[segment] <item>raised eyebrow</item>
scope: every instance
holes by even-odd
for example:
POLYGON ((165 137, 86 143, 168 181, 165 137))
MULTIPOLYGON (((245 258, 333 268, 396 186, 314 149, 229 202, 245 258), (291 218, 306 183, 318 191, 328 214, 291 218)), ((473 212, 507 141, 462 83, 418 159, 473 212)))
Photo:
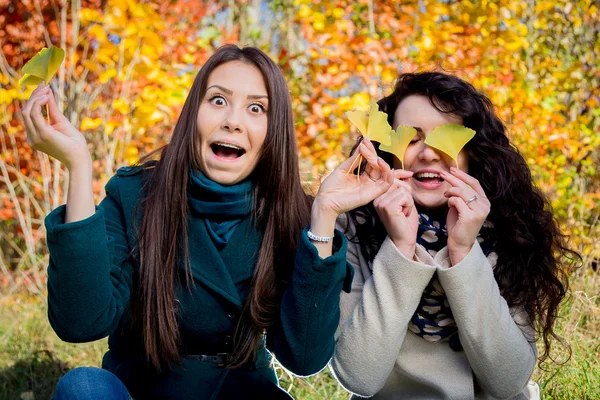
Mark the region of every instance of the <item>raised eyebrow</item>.
POLYGON ((263 98, 268 100, 268 96, 266 95, 248 95, 247 98, 250 99, 263 99, 263 98))
POLYGON ((232 95, 233 93, 233 91, 219 85, 212 85, 206 89, 206 91, 210 90, 212 88, 217 88, 226 93, 229 95, 232 95))
POLYGON ((419 133, 424 133, 424 132, 421 127, 411 126, 413 128, 419 133))

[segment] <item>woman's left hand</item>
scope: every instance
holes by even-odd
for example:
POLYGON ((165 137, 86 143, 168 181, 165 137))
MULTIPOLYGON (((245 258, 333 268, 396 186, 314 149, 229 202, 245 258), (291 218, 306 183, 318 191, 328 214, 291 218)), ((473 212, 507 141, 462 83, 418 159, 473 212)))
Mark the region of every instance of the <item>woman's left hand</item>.
POLYGON ((490 211, 490 202, 485 193, 478 180, 464 172, 456 168, 452 167, 450 173, 442 172, 441 177, 453 186, 445 192, 445 196, 449 198, 448 203, 449 209, 447 217, 448 244, 449 254, 452 265, 459 263, 471 250, 480 230, 490 211))

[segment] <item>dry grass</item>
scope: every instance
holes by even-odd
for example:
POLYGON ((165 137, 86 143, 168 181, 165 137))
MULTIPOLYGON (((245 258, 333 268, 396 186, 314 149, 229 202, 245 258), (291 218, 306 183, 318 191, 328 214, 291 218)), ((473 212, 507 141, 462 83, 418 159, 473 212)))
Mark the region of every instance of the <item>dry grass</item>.
MULTIPOLYGON (((90 365, 99 366, 106 347, 106 340, 76 345, 62 342, 53 332, 47 321, 45 300, 39 296, 33 296, 25 290, 3 295, 0 299, 0 399, 49 399, 58 379, 67 371, 75 366, 90 365)), ((536 369, 535 378, 542 388, 542 398, 547 400, 554 399, 599 399, 600 395, 600 274, 588 266, 575 273, 571 278, 572 296, 563 306, 558 326, 559 333, 565 337, 572 346, 572 357, 565 365, 547 364, 544 370, 536 369)), ((348 395, 332 377, 328 369, 309 379, 294 378, 278 368, 282 387, 286 388, 296 399, 347 399, 348 395)), ((567 350, 556 345, 553 356, 563 361, 567 356, 567 350)))

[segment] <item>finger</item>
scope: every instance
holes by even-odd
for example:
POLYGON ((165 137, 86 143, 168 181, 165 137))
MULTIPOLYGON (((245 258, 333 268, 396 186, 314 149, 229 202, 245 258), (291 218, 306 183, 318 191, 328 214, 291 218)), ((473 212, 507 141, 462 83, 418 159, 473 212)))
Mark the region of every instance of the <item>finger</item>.
POLYGON ((48 86, 42 81, 32 92, 30 96, 31 99, 34 95, 41 93, 39 92, 45 92, 48 88, 48 86))
POLYGON ((394 190, 392 185, 391 187, 389 187, 387 191, 383 192, 383 193, 373 200, 373 204, 376 209, 378 209, 380 207, 381 203, 385 201, 393 192, 394 190))
POLYGON ((401 169, 398 169, 394 171, 395 178, 398 179, 406 179, 410 178, 415 174, 411 171, 409 171, 401 169))
POLYGON ((57 122, 62 115, 63 117, 63 115, 59 109, 55 99, 53 93, 49 87, 48 90, 49 101, 47 102, 50 119, 53 122, 57 122))
POLYGON ((379 156, 377 162, 381 172, 381 178, 383 178, 378 181, 382 181, 385 186, 386 186, 386 191, 394 182, 394 170, 381 158, 379 156))
POLYGON ((47 94, 46 96, 42 96, 35 100, 32 108, 32 112, 30 115, 33 127, 38 136, 41 141, 47 140, 49 135, 51 134, 50 130, 53 129, 47 122, 46 118, 42 115, 41 108, 47 104, 49 100, 49 96, 47 94))
POLYGON ((472 188, 468 187, 452 187, 445 192, 444 195, 449 198, 454 196, 462 198, 466 202, 470 200, 476 195, 477 200, 472 200, 475 201, 479 200, 479 196, 477 194, 472 188))
POLYGON ((397 216, 401 214, 408 216, 412 210, 412 196, 401 188, 398 188, 392 192, 392 193, 386 200, 382 205, 382 207, 388 208, 392 215, 397 216))
POLYGON ((376 153, 376 150, 373 144, 368 137, 364 136, 363 135, 363 139, 362 143, 364 143, 367 148, 371 151, 376 153))
POLYGON ((402 180, 396 179, 394 181, 395 186, 396 185, 402 188, 408 192, 412 195, 412 187, 406 182, 402 180))
POLYGON ((459 214, 464 216, 472 214, 473 212, 465 203, 465 202, 462 198, 458 197, 451 197, 448 202, 449 207, 455 207, 457 210, 459 214))
POLYGON ((33 147, 40 142, 40 137, 39 132, 34 123, 32 119, 34 116, 39 114, 41 117, 41 107, 39 103, 41 96, 36 96, 35 98, 28 100, 22 112, 24 122, 26 130, 28 144, 33 147))
POLYGON ((371 166, 373 165, 368 164, 365 168, 364 173, 372 180, 376 181, 380 179, 382 175, 382 173, 380 169, 376 169, 371 166))
POLYGON ((347 172, 352 166, 360 155, 359 151, 355 151, 352 155, 340 164, 337 168, 344 172, 347 172))
MULTIPOLYGON (((379 169, 378 164, 378 158, 379 158, 376 152, 374 149, 370 149, 366 146, 364 142, 360 144, 358 149, 361 154, 372 168, 377 170, 379 169)), ((376 179, 378 178, 376 177, 372 177, 376 179)))
POLYGON ((486 197, 485 193, 483 189, 478 180, 467 173, 458 169, 454 167, 451 167, 450 170, 452 174, 465 182, 470 186, 481 196, 486 197))
POLYGON ((465 182, 452 174, 445 171, 440 171, 440 175, 442 178, 453 186, 458 187, 469 187, 469 185, 465 182))

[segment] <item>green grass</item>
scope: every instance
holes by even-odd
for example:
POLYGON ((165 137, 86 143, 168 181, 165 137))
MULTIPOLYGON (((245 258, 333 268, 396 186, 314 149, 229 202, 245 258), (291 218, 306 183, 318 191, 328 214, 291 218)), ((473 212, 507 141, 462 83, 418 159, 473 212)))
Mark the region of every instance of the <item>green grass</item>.
MULTIPOLYGON (((49 399, 59 378, 71 368, 85 365, 99 366, 106 347, 106 340, 83 344, 70 344, 62 342, 54 333, 48 323, 45 302, 41 297, 14 294, 0 296, 0 400, 9 399, 36 400, 49 399)), ((573 351, 571 359, 565 365, 547 364, 544 370, 536 369, 535 378, 542 389, 542 398, 546 400, 600 399, 600 273, 593 272, 591 268, 586 268, 572 277, 572 297, 562 308, 558 330, 570 343, 573 351)), ((348 394, 336 383, 328 369, 309 379, 293 378, 278 367, 281 386, 288 390, 297 399, 310 399, 347 400, 348 394)), ((567 357, 566 349, 556 346, 553 356, 561 361, 567 357)))

